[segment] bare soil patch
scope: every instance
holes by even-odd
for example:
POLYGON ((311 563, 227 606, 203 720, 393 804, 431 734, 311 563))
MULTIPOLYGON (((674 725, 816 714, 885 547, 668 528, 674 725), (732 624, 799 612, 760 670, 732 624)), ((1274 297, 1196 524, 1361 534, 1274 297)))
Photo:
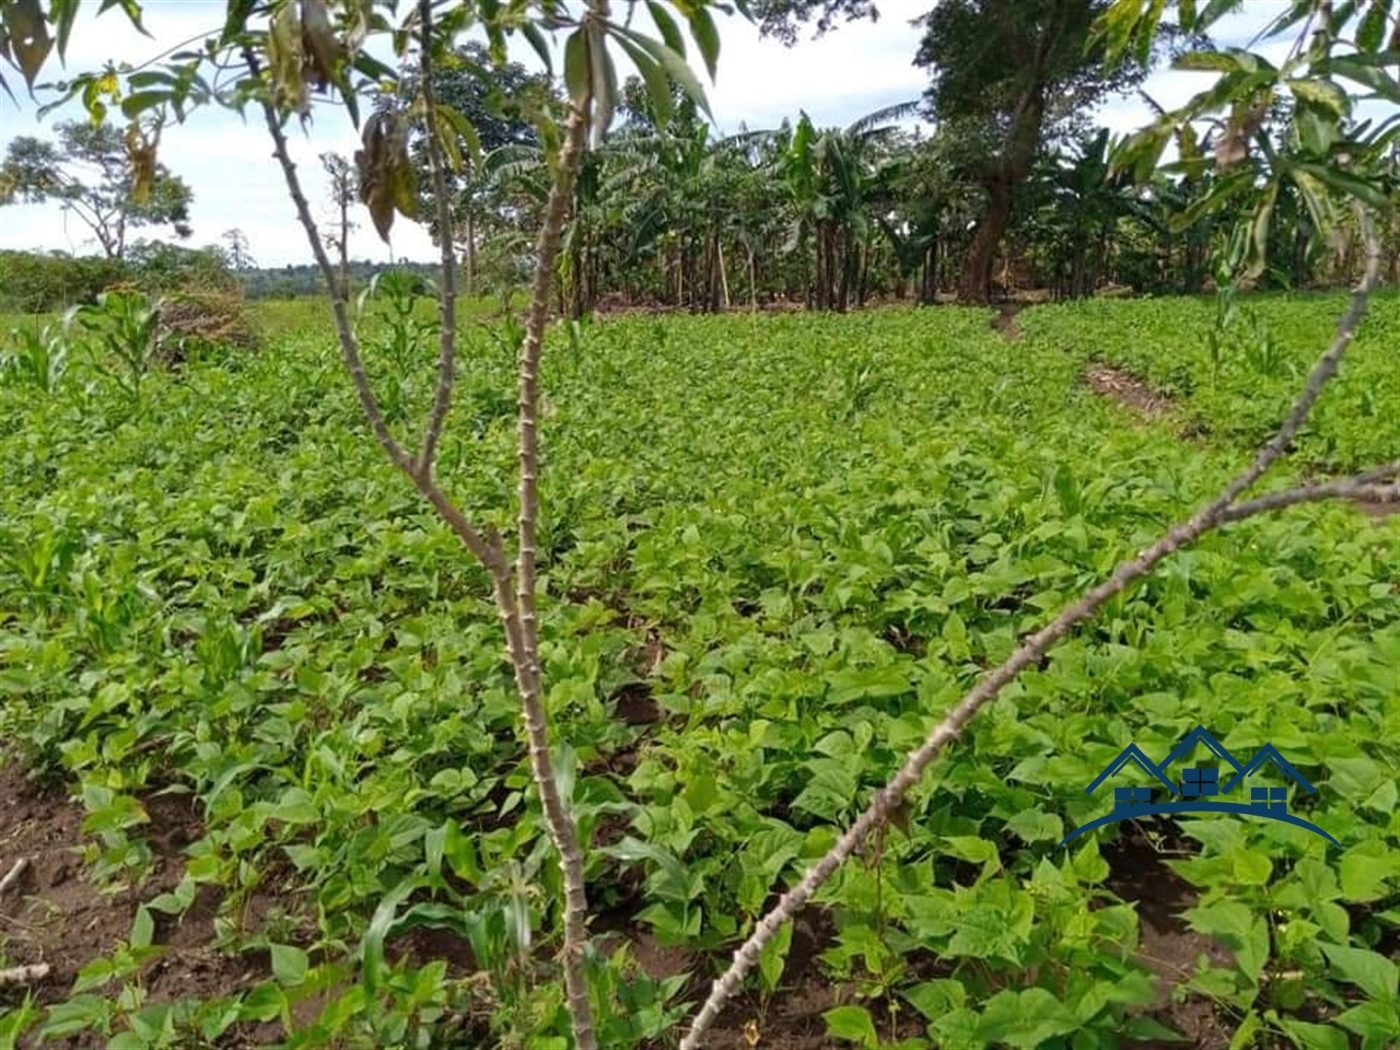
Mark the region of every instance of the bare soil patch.
POLYGON ((999 304, 997 314, 992 321, 992 327, 1005 338, 1011 340, 1019 339, 1022 333, 1015 319, 1017 315, 1026 304, 1014 301, 1007 301, 999 304))
POLYGON ((1173 407, 1173 399, 1164 392, 1156 389, 1139 377, 1129 372, 1101 363, 1093 363, 1086 369, 1085 378, 1091 388, 1101 395, 1113 399, 1123 406, 1149 418, 1160 418, 1169 414, 1173 407))
MULTIPOLYGON (((1180 914, 1196 902, 1196 892, 1164 863, 1164 855, 1141 833, 1127 835, 1102 849, 1111 871, 1107 885, 1121 900, 1136 905, 1140 931, 1138 961, 1156 975, 1157 1000, 1148 1011, 1152 1017, 1188 1037, 1197 1050, 1226 1050, 1230 1045, 1234 1024, 1227 1018, 1218 1017, 1212 1001, 1193 994, 1178 1002, 1173 992, 1196 972, 1198 958, 1205 955, 1214 967, 1229 967, 1233 957, 1226 947, 1190 929, 1180 914)), ((1183 1044, 1151 1041, 1136 1041, 1123 1044, 1131 1050, 1163 1050, 1183 1044)))
MULTIPOLYGON (((7 873, 21 857, 30 862, 19 881, 0 898, 0 948, 8 965, 48 965, 48 975, 28 988, 42 1004, 65 1001, 82 966, 106 955, 128 939, 138 904, 173 888, 184 874, 184 847, 202 836, 202 825, 187 796, 154 794, 142 800, 151 820, 149 841, 155 857, 151 874, 141 886, 108 893, 89 879, 81 857, 83 809, 59 791, 37 785, 13 761, 0 762, 0 867, 7 873)), ((207 999, 236 994, 268 977, 265 954, 229 955, 215 950, 213 921, 221 898, 213 887, 205 887, 187 913, 178 919, 157 915, 156 941, 165 950, 147 965, 142 977, 151 1002, 169 1002, 188 997, 207 999)), ((26 988, 0 989, 0 1003, 21 999, 26 988)), ((96 1035, 86 1041, 70 1036, 64 1047, 99 1046, 96 1035)), ((246 1032, 231 1035, 229 1046, 253 1045, 246 1032)))

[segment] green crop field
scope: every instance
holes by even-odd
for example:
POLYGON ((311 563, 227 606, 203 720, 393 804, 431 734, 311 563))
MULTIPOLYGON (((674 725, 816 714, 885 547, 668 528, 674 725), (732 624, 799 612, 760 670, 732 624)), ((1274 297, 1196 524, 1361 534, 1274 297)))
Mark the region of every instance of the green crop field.
MULTIPOLYGON (((58 976, 33 997, 0 997, 0 1046, 565 1046, 563 990, 554 962, 559 870, 545 835, 488 578, 371 439, 337 355, 324 303, 264 306, 260 351, 207 350, 146 374, 137 396, 76 358, 52 391, 14 378, 0 385, 0 773, 0 867, 26 852, 52 890, 0 927, 0 966, 52 962, 58 976)), ((624 316, 551 332, 543 375, 540 651, 561 783, 587 844, 592 980, 603 1047, 665 1047, 754 919, 818 857, 959 697, 1021 637, 1217 490, 1274 428, 1330 335, 1344 298, 1329 295, 1247 299, 1256 337, 1210 351, 1208 300, 1091 301, 1025 309, 1005 335, 980 308, 879 309, 850 315, 624 316), (1165 406, 1146 415, 1085 383, 1091 363, 1139 378, 1165 406)), ((710 1046, 1075 1047, 1396 1046, 1400 939, 1400 518, 1337 502, 1243 521, 1176 555, 1005 690, 937 760, 901 811, 780 935, 710 1036, 710 1046), (1083 788, 1130 740, 1156 759, 1199 723, 1235 752, 1271 743, 1318 788, 1290 804, 1338 841, 1252 817, 1142 818, 1058 842, 1111 805, 1083 788)), ((443 484, 474 516, 507 529, 515 486, 513 342, 484 307, 463 324, 460 386, 441 454, 443 484)), ((1400 450, 1400 296, 1381 296, 1282 475, 1357 470, 1400 450)), ((430 397, 434 351, 383 328, 365 350, 392 426, 410 434, 430 397)))

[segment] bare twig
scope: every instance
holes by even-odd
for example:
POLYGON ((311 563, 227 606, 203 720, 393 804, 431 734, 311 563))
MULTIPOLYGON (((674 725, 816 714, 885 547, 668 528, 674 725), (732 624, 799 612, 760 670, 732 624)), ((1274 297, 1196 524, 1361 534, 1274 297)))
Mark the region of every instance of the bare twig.
POLYGON ((420 0, 421 44, 421 87, 426 114, 426 142, 436 207, 441 255, 440 352, 436 392, 417 464, 418 472, 428 478, 432 476, 438 443, 451 405, 455 373, 456 308, 455 259, 453 247, 453 225, 443 169, 442 151, 435 132, 438 124, 435 92, 432 82, 431 35, 431 0, 420 0))
POLYGON ((0 896, 4 895, 11 887, 18 883, 30 863, 29 858, 22 857, 13 864, 10 870, 0 881, 0 896))
POLYGON ((1221 524, 1238 521, 1260 514, 1305 503, 1339 499, 1380 503, 1400 503, 1400 484, 1368 484, 1357 477, 1340 481, 1316 484, 1272 492, 1248 501, 1234 504, 1220 515, 1221 524))
POLYGON ((44 980, 51 971, 50 964, 41 963, 0 970, 0 988, 21 985, 28 985, 44 980))
MULTIPOLYGON (((808 869, 796 886, 786 892, 736 951, 728 968, 713 984, 710 993, 680 1045, 680 1050, 698 1050, 704 1035, 782 925, 803 908, 817 890, 864 841, 919 780, 930 763, 981 708, 1028 667, 1034 665, 1077 624, 1093 616, 1105 603, 1147 574, 1164 559, 1229 520, 1230 506, 1285 452, 1344 356, 1380 276, 1380 245, 1370 215, 1362 213, 1362 226, 1368 247, 1367 269, 1338 325, 1336 336, 1313 370, 1303 390, 1277 434, 1217 496, 1138 555, 1120 564, 1108 579, 1091 589, 1021 644, 1005 662, 985 677, 952 709, 917 749, 910 753, 900 771, 876 793, 866 809, 822 858, 808 869)), ((1274 508, 1261 496, 1255 513, 1274 508)))

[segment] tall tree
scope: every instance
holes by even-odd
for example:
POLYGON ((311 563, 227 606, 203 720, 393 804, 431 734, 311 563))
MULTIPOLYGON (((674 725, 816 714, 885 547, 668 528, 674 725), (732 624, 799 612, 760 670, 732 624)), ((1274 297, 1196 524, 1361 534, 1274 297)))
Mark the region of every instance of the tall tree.
POLYGON ((1108 7, 1107 0, 942 0, 924 19, 925 33, 915 62, 931 70, 932 81, 926 96, 930 115, 939 122, 963 125, 987 144, 976 176, 986 195, 986 206, 964 261, 958 291, 968 301, 985 301, 990 297, 993 267, 1011 218, 1015 196, 1028 179, 1037 156, 1047 143, 1076 128, 1083 115, 1108 93, 1127 89, 1143 77, 1144 64, 1132 61, 1106 68, 1101 39, 1093 35, 1094 24, 1108 7))
POLYGON ((189 214, 192 192, 186 184, 158 163, 145 179, 135 161, 131 138, 112 125, 75 121, 58 124, 58 143, 22 135, 11 141, 0 169, 0 206, 17 202, 34 203, 56 200, 91 230, 107 258, 123 258, 130 229, 145 226, 169 225, 180 238, 190 237, 189 214))

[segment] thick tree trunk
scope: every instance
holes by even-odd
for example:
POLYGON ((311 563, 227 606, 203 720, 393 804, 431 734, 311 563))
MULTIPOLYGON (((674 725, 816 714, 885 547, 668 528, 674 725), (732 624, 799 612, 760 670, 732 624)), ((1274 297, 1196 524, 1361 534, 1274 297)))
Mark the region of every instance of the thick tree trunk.
POLYGON ((1005 177, 999 177, 987 187, 989 197, 987 211, 977 228, 967 254, 958 287, 959 298, 966 302, 983 303, 990 301, 993 270, 1000 245, 1010 220, 1013 188, 1005 177))
POLYGON ((1015 192, 1029 177, 1032 162, 1040 143, 1044 105, 1043 96, 1044 86, 1039 77, 1035 77, 1017 104, 1001 154, 994 162, 985 184, 988 195, 988 209, 973 237, 959 283, 959 297, 968 302, 986 302, 990 300, 992 274, 999 248, 1010 222, 1015 192))

